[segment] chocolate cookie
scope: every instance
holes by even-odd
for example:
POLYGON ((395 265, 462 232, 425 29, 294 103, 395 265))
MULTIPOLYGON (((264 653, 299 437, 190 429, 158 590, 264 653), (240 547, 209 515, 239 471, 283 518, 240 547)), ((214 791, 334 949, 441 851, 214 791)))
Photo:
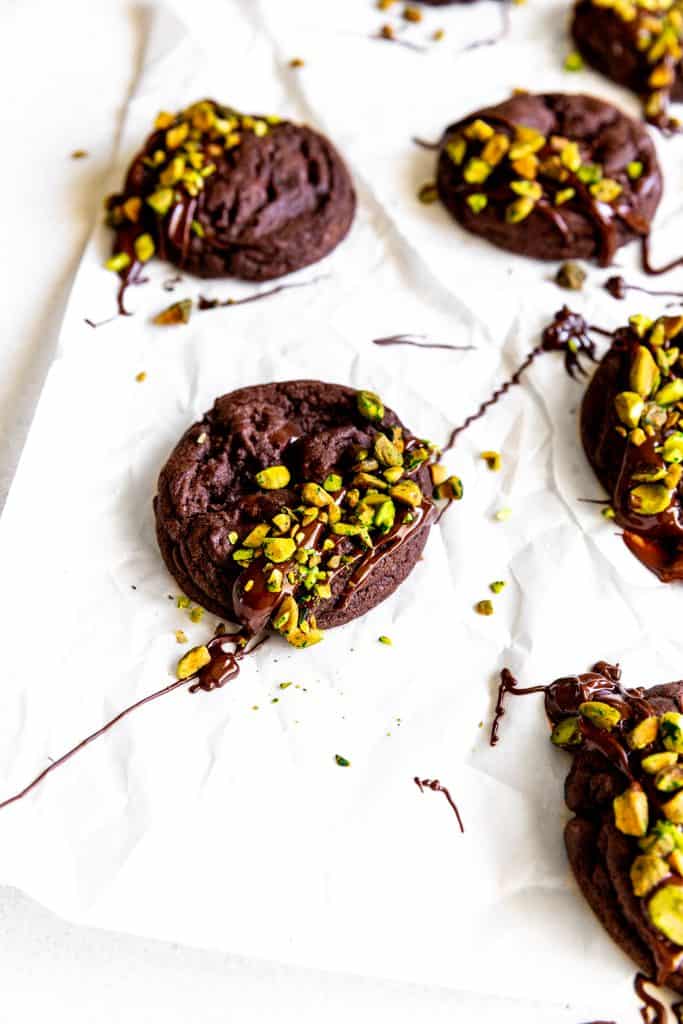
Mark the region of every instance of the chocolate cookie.
POLYGON ((662 178, 653 145, 644 127, 605 101, 582 95, 517 94, 501 104, 481 110, 448 127, 441 141, 437 169, 437 191, 443 203, 463 227, 500 247, 522 255, 544 260, 595 259, 603 266, 611 263, 617 249, 634 238, 647 235, 662 192, 662 178))
POLYGON ((683 317, 662 317, 653 322, 642 316, 631 317, 629 326, 616 332, 611 346, 588 386, 581 409, 581 434, 585 452, 598 478, 610 496, 615 522, 624 529, 624 539, 631 551, 664 582, 683 579, 683 433, 681 427, 681 412, 683 408, 683 367, 679 348, 683 326, 683 317))
POLYGON ((109 267, 132 279, 141 266, 156 253, 179 268, 206 278, 230 276, 259 282, 286 274, 322 259, 347 235, 355 212, 355 194, 347 168, 331 142, 310 128, 273 117, 248 117, 208 99, 175 114, 159 113, 154 130, 128 170, 123 192, 108 198, 108 221, 116 233, 109 267))
POLYGON ((569 862, 584 896, 610 935, 648 977, 683 993, 683 764, 678 762, 683 749, 683 681, 631 691, 620 687, 620 670, 601 661, 590 673, 559 679, 546 689, 546 709, 553 726, 552 741, 574 755, 565 786, 565 801, 574 815, 564 830, 569 862))
POLYGON ((645 117, 652 123, 666 130, 679 128, 679 123, 669 118, 667 112, 669 101, 683 100, 683 67, 681 62, 683 34, 683 8, 680 2, 632 0, 579 0, 574 9, 571 31, 578 49, 587 61, 606 76, 643 96, 645 117))
POLYGON ((165 562, 185 593, 208 609, 238 622, 250 636, 269 626, 281 631, 295 646, 306 646, 320 638, 319 628, 335 627, 364 614, 391 594, 412 570, 422 551, 433 519, 432 473, 438 497, 459 497, 459 481, 437 476, 430 447, 410 433, 375 394, 333 384, 305 380, 246 387, 217 399, 212 409, 185 433, 160 474, 155 505, 158 539, 165 562))

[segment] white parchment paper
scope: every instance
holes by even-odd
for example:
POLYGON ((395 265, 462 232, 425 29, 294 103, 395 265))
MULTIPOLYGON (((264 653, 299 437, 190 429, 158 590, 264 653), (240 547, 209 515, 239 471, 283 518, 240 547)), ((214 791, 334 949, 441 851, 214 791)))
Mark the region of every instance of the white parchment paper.
MULTIPOLYGON (((496 751, 486 745, 497 669, 507 663, 527 685, 586 668, 599 657, 621 661, 630 685, 681 677, 681 594, 644 571, 586 498, 602 497, 577 442, 576 415, 583 388, 565 376, 559 356, 546 355, 493 413, 462 438, 447 462, 464 479, 466 496, 432 532, 424 558, 398 593, 363 619, 327 634, 323 645, 300 653, 274 639, 244 663, 240 679, 215 695, 176 693, 138 712, 0 817, 0 877, 74 920, 263 957, 439 984, 517 999, 535 996, 545 1020, 566 1019, 564 1006, 591 1006, 594 1016, 633 1012, 632 968, 595 922, 570 877, 562 845, 564 756, 549 747, 540 700, 511 701, 496 751), (413 786, 413 776, 440 778, 458 801, 467 828, 462 837, 443 798, 413 786), (491 619, 474 615, 473 606, 499 577, 509 582, 491 619), (491 473, 478 456, 487 447, 504 452, 503 472, 491 473), (494 518, 503 505, 513 510, 507 523, 494 518), (336 767, 337 752, 352 760, 351 769, 336 767)), ((637 101, 589 72, 565 74, 564 4, 537 1, 512 13, 512 36, 502 44, 463 52, 465 44, 496 31, 501 13, 494 3, 428 12, 406 37, 423 43, 438 26, 447 36, 425 54, 368 38, 385 19, 368 0, 333 5, 305 0, 227 0, 220 6, 199 0, 191 27, 162 8, 154 16, 146 65, 129 109, 113 189, 156 114, 209 94, 240 108, 306 120, 329 133, 351 164, 360 205, 350 237, 325 261, 291 280, 325 279, 261 303, 195 315, 185 328, 159 329, 149 319, 174 298, 252 294, 254 286, 184 279, 171 296, 160 288, 170 268, 153 263, 148 284, 129 295, 135 315, 92 330, 83 319, 102 320, 113 312, 115 281, 102 267, 111 238, 97 226, 78 272, 52 368, 0 527, 2 658, 0 780, 7 795, 123 706, 170 680, 178 654, 175 629, 202 643, 216 620, 193 624, 169 597, 178 593, 156 550, 151 504, 158 472, 179 434, 222 393, 250 383, 307 376, 375 388, 414 430, 439 442, 516 366, 566 296, 552 282, 554 267, 514 258, 463 233, 440 207, 418 204, 415 191, 433 174, 434 155, 411 145, 412 134, 435 139, 448 122, 519 87, 592 91, 637 113, 637 101), (475 347, 471 353, 376 347, 371 339, 401 331, 475 347)), ((662 261, 680 250, 683 140, 657 141, 667 181, 654 246, 662 261)), ((618 304, 600 288, 609 273, 593 267, 585 292, 570 301, 594 322, 614 327, 632 311, 660 311, 655 299, 618 304)), ((639 280, 636 251, 617 256, 631 281, 639 280)))

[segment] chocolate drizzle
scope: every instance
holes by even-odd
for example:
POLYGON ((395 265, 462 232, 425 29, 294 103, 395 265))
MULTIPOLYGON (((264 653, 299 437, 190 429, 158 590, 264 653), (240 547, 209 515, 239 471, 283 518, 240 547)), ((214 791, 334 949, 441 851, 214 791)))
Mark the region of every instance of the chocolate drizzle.
POLYGON ((1 810, 22 799, 35 789, 48 775, 68 761, 92 742, 108 732, 123 719, 139 708, 186 685, 191 694, 199 690, 207 692, 221 687, 236 677, 239 672, 238 661, 247 653, 243 648, 247 641, 241 634, 226 634, 214 637, 207 646, 212 659, 201 670, 187 677, 179 679, 131 704, 118 713, 101 727, 83 739, 51 763, 20 791, 0 802, 1 810), (229 645, 235 645, 235 650, 229 653, 224 649, 229 645))
POLYGON ((683 292, 678 292, 662 290, 653 290, 644 288, 640 286, 627 283, 622 276, 616 275, 607 279, 604 284, 604 287, 613 298, 620 300, 625 299, 628 291, 635 291, 646 294, 651 296, 683 299, 683 292))
POLYGON ((634 982, 634 988, 637 995, 645 1004, 640 1008, 640 1013, 644 1024, 666 1024, 667 1018, 667 1014, 665 1005, 645 988, 646 984, 655 984, 652 980, 640 972, 635 975, 634 982))
POLYGON ((529 352, 512 376, 495 390, 491 396, 481 404, 476 412, 467 417, 465 421, 454 429, 442 451, 446 452, 452 449, 459 435, 468 429, 470 425, 483 417, 511 388, 520 384, 523 374, 539 356, 546 352, 557 351, 564 352, 564 362, 567 373, 574 379, 577 372, 584 376, 586 372, 580 361, 583 354, 592 361, 596 361, 595 346, 588 333, 591 328, 580 314, 571 311, 566 305, 554 315, 553 322, 544 329, 541 342, 529 352))
POLYGON ((641 245, 642 266, 645 272, 652 276, 661 275, 668 272, 678 266, 683 264, 683 256, 677 258, 659 268, 653 267, 650 261, 650 237, 649 234, 642 236, 641 245))
POLYGON ((327 278, 321 276, 302 282, 295 282, 279 285, 267 290, 259 292, 241 299, 228 298, 224 300, 199 296, 197 302, 197 308, 201 311, 210 310, 218 308, 231 307, 250 303, 269 298, 286 290, 309 287, 327 278))
POLYGON ((442 793, 455 814, 460 828, 461 834, 465 832, 464 826, 460 815, 459 810, 448 789, 438 780, 420 779, 417 775, 413 780, 415 784, 422 793, 426 789, 436 792, 442 793))
POLYGON ((446 343, 439 343, 423 341, 426 335, 401 334, 374 339, 372 343, 380 347, 405 346, 427 349, 461 351, 468 351, 475 350, 475 347, 470 345, 457 345, 446 343))
POLYGON ((546 686, 536 686, 524 688, 518 687, 516 679, 508 669, 504 668, 501 673, 501 680, 498 688, 497 699, 490 734, 489 746, 494 746, 498 743, 500 721, 505 714, 505 698, 508 693, 514 695, 527 695, 546 691, 546 686))

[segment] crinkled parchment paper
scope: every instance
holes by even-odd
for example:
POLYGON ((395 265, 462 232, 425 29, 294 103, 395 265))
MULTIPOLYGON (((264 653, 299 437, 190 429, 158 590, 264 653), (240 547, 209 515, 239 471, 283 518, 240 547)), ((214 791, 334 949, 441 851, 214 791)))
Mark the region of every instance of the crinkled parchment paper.
MULTIPOLYGON (((538 1019, 576 1020, 578 1003, 610 1018, 629 1005, 632 970, 587 909, 569 874, 562 845, 564 755, 550 748, 540 699, 511 700, 495 752, 486 743, 497 670, 507 663, 527 685, 586 668, 599 657, 622 661, 627 684, 659 682, 682 676, 681 588, 662 586, 635 562, 597 508, 578 499, 603 497, 578 445, 576 421, 582 390, 552 353, 537 361, 524 383, 458 443, 447 462, 465 481, 465 497, 433 530, 423 559, 398 593, 363 619, 327 634, 322 645, 300 653, 273 639, 245 662, 239 679, 218 693, 190 696, 183 689, 138 712, 0 817, 0 877, 74 920, 247 954, 541 1001, 538 1019), (467 828, 463 837, 443 797, 414 787, 413 776, 440 778, 457 799, 467 828), (508 581, 492 619, 474 615, 473 606, 499 577, 508 581), (489 472, 478 453, 491 447, 504 453, 502 473, 489 472), (507 523, 494 520, 503 505, 513 510, 507 523), (349 770, 336 767, 335 753, 353 762, 349 770)), ((0 527, 2 662, 0 780, 7 795, 121 707, 170 680, 179 651, 174 630, 204 641, 216 620, 194 624, 168 595, 178 595, 156 549, 151 505, 158 470, 180 433, 222 393, 246 384, 306 376, 374 388, 416 432, 440 442, 516 366, 566 296, 551 281, 554 268, 509 256, 460 231, 441 207, 418 204, 415 191, 433 172, 434 155, 411 145, 411 135, 435 139, 446 123, 519 87, 592 91, 637 113, 637 101, 589 72, 565 74, 564 4, 536 1, 512 12, 512 36, 497 47, 461 48, 497 29, 501 12, 495 3, 430 11, 409 37, 421 41, 442 26, 447 37, 424 54, 369 38, 383 19, 369 0, 332 4, 311 0, 197 3, 189 28, 168 9, 155 12, 145 68, 129 107, 113 189, 158 109, 171 109, 208 94, 243 109, 304 119, 328 132, 348 160, 357 184, 360 208, 350 236, 322 265, 294 274, 294 281, 324 280, 253 305, 198 314, 183 328, 154 328, 149 319, 173 298, 252 294, 253 285, 184 279, 171 296, 160 288, 170 268, 153 263, 149 283, 129 295, 135 315, 92 330, 83 319, 103 320, 114 310, 115 280, 101 267, 111 240, 97 225, 78 270, 57 353, 0 527), (468 352, 377 348, 371 339, 402 331, 476 348, 468 352)), ((665 258, 680 249, 683 140, 657 141, 668 182, 657 222, 655 252, 665 258)), ((646 301, 618 304, 600 288, 608 272, 593 268, 585 291, 570 300, 593 321, 611 328, 633 311, 662 308, 646 301)), ((617 256, 630 280, 639 280, 634 248, 617 256)))

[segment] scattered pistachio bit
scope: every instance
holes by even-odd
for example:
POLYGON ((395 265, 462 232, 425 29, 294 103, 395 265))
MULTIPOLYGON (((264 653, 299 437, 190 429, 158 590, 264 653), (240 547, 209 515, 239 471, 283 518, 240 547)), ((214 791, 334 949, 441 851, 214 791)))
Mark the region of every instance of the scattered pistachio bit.
POLYGON ((580 744, 582 740, 580 728, 580 722, 578 716, 572 716, 559 721, 554 727, 551 734, 551 742, 557 746, 575 746, 580 744))
POLYGON ((292 682, 290 681, 280 682, 279 687, 280 689, 284 690, 292 686, 292 682))
POLYGON ((404 480, 399 482, 390 488, 390 492, 391 497, 403 504, 406 504, 412 507, 417 507, 421 505, 423 500, 422 492, 418 484, 411 480, 404 480))
POLYGON ((637 428, 644 411, 645 405, 643 398, 637 392, 625 391, 616 395, 614 400, 615 410, 621 423, 630 428, 637 428))
POLYGON ((580 704, 578 709, 580 714, 593 723, 596 727, 609 731, 621 721, 621 714, 616 708, 606 703, 598 701, 587 701, 580 704))
POLYGON ((199 606, 194 606, 189 613, 189 616, 192 622, 197 623, 201 621, 203 617, 204 613, 204 609, 199 606))
POLYGON ((296 57, 289 60, 289 67, 293 69, 297 69, 304 66, 304 61, 302 58, 296 57))
POLYGON ((163 217, 169 210, 174 200, 174 190, 170 187, 165 187, 157 190, 145 198, 147 203, 156 213, 163 217))
POLYGON ((191 315, 192 307, 192 299, 185 299, 174 303, 162 311, 153 318, 153 323, 163 326, 183 324, 188 323, 191 315))
POLYGON ((485 461, 489 470, 497 472, 502 468, 502 458, 501 454, 495 451, 483 451, 479 457, 484 461, 485 461))
POLYGON ((435 182, 427 182, 420 187, 417 195, 420 202, 424 204, 431 204, 437 201, 438 197, 438 191, 435 182))
POLYGON ((135 380, 138 382, 144 382, 147 378, 147 373, 144 371, 142 371, 137 374, 136 373, 135 380))
POLYGON ((659 719, 656 715, 652 715, 645 718, 632 729, 626 736, 629 747, 633 750, 638 750, 643 749, 653 743, 657 738, 659 730, 659 719))
POLYGON ((512 515, 512 510, 508 507, 503 507, 496 512, 494 517, 496 521, 503 522, 508 520, 512 515))
POLYGON ((177 606, 180 610, 180 608, 189 608, 190 604, 190 600, 184 595, 180 595, 177 599, 177 606))
POLYGON ((649 755, 643 758, 641 762, 641 766, 646 773, 655 775, 664 768, 677 764, 678 755, 674 752, 667 752, 669 751, 649 755))
POLYGON ((119 273, 129 267, 131 263, 131 258, 129 254, 125 252, 120 252, 114 254, 106 261, 104 265, 107 270, 119 273))
POLYGON ((569 261, 561 265, 556 274, 554 280, 561 287, 570 290, 578 291, 582 289, 584 283, 587 275, 585 270, 577 262, 569 261))
POLYGON ((483 193, 472 193, 466 197, 466 201, 474 214, 478 214, 486 208, 488 201, 488 197, 483 193))
POLYGON ((655 396, 655 401, 660 405, 666 407, 677 403, 683 400, 683 378, 674 378, 658 390, 655 396))
POLYGON ((576 191, 573 187, 569 187, 557 191, 555 195, 555 205, 560 206, 567 202, 575 196, 576 191))
POLYGON ((442 41, 445 36, 445 29, 438 29, 434 31, 432 38, 435 42, 442 41))
POLYGON ((235 531, 230 531, 228 534, 228 539, 230 544, 234 545, 238 540, 238 533, 235 531))
POLYGON ((601 510, 601 516, 607 520, 614 520, 616 515, 615 510, 611 506, 607 506, 601 510))
POLYGON ((622 794, 613 800, 613 806, 616 828, 624 834, 638 837, 646 835, 648 823, 648 804, 647 797, 638 783, 633 783, 622 794))
POLYGON ((675 824, 683 824, 683 791, 678 791, 675 796, 666 803, 661 806, 661 810, 667 819, 675 824))
POLYGON ((494 594, 498 594, 506 587, 506 582, 502 580, 497 580, 489 584, 489 588, 494 594))
POLYGON ((290 472, 286 466, 282 465, 276 465, 266 468, 256 473, 255 479, 259 487, 265 490, 274 490, 284 488, 289 484, 291 477, 290 472))
POLYGON ((643 897, 654 888, 665 878, 671 874, 670 870, 665 860, 657 855, 649 854, 640 854, 634 861, 630 870, 630 879, 634 894, 639 897, 643 897))
POLYGON ((351 764, 350 760, 342 756, 337 754, 335 757, 336 764, 339 766, 346 767, 350 766, 351 764))
POLYGON ((677 945, 683 945, 683 887, 676 885, 665 885, 657 890, 650 900, 648 906, 648 911, 650 918, 657 929, 669 939, 677 945))
POLYGON ((648 483, 639 485, 631 490, 629 494, 630 505, 636 513, 646 516, 651 515, 657 515, 665 511, 670 506, 672 498, 671 490, 664 484, 656 483, 648 483))
POLYGON ((676 792, 683 787, 683 766, 677 764, 662 768, 657 774, 655 778, 655 785, 657 789, 663 792, 676 792))
POLYGON ((406 6, 403 11, 403 18, 407 21, 414 23, 419 23, 422 19, 422 14, 420 10, 413 6, 406 6))
POLYGON ((663 745, 666 750, 675 752, 678 754, 683 753, 683 714, 675 712, 666 712, 661 716, 660 723, 660 733, 663 745))
POLYGON ((464 487, 459 477, 454 475, 438 485, 435 489, 435 497, 441 500, 461 500, 464 493, 464 487))
POLYGON ((187 637, 185 633, 182 629, 175 630, 175 636, 176 640, 179 644, 183 644, 187 642, 187 637))
POLYGON ((636 180, 641 177, 644 169, 643 163, 639 161, 631 161, 626 166, 626 172, 629 179, 636 180))
POLYGON ((206 646, 202 645, 193 648, 184 655, 179 661, 177 667, 177 675, 178 679, 184 679, 192 676, 211 661, 211 654, 206 646))
POLYGON ((564 70, 571 72, 576 72, 582 70, 584 65, 581 55, 577 51, 572 51, 566 56, 564 63, 564 70))
POLYGON ((290 560, 293 556, 296 550, 296 544, 295 539, 284 537, 278 538, 269 538, 265 540, 263 545, 265 557, 270 561, 277 564, 290 560))
POLYGON ((381 422, 384 416, 384 407, 380 398, 376 393, 365 390, 357 391, 356 401, 358 410, 361 416, 370 421, 378 423, 381 422))
POLYGON ((493 603, 487 598, 476 603, 474 607, 477 613, 484 616, 490 616, 494 614, 494 610, 493 603))
POLYGON ((380 635, 378 638, 379 642, 385 645, 390 645, 388 646, 394 645, 392 641, 388 636, 384 635, 380 635))
POLYGON ((154 242, 150 234, 145 233, 138 236, 134 242, 134 248, 137 259, 141 262, 146 262, 150 260, 154 254, 155 250, 154 242))

